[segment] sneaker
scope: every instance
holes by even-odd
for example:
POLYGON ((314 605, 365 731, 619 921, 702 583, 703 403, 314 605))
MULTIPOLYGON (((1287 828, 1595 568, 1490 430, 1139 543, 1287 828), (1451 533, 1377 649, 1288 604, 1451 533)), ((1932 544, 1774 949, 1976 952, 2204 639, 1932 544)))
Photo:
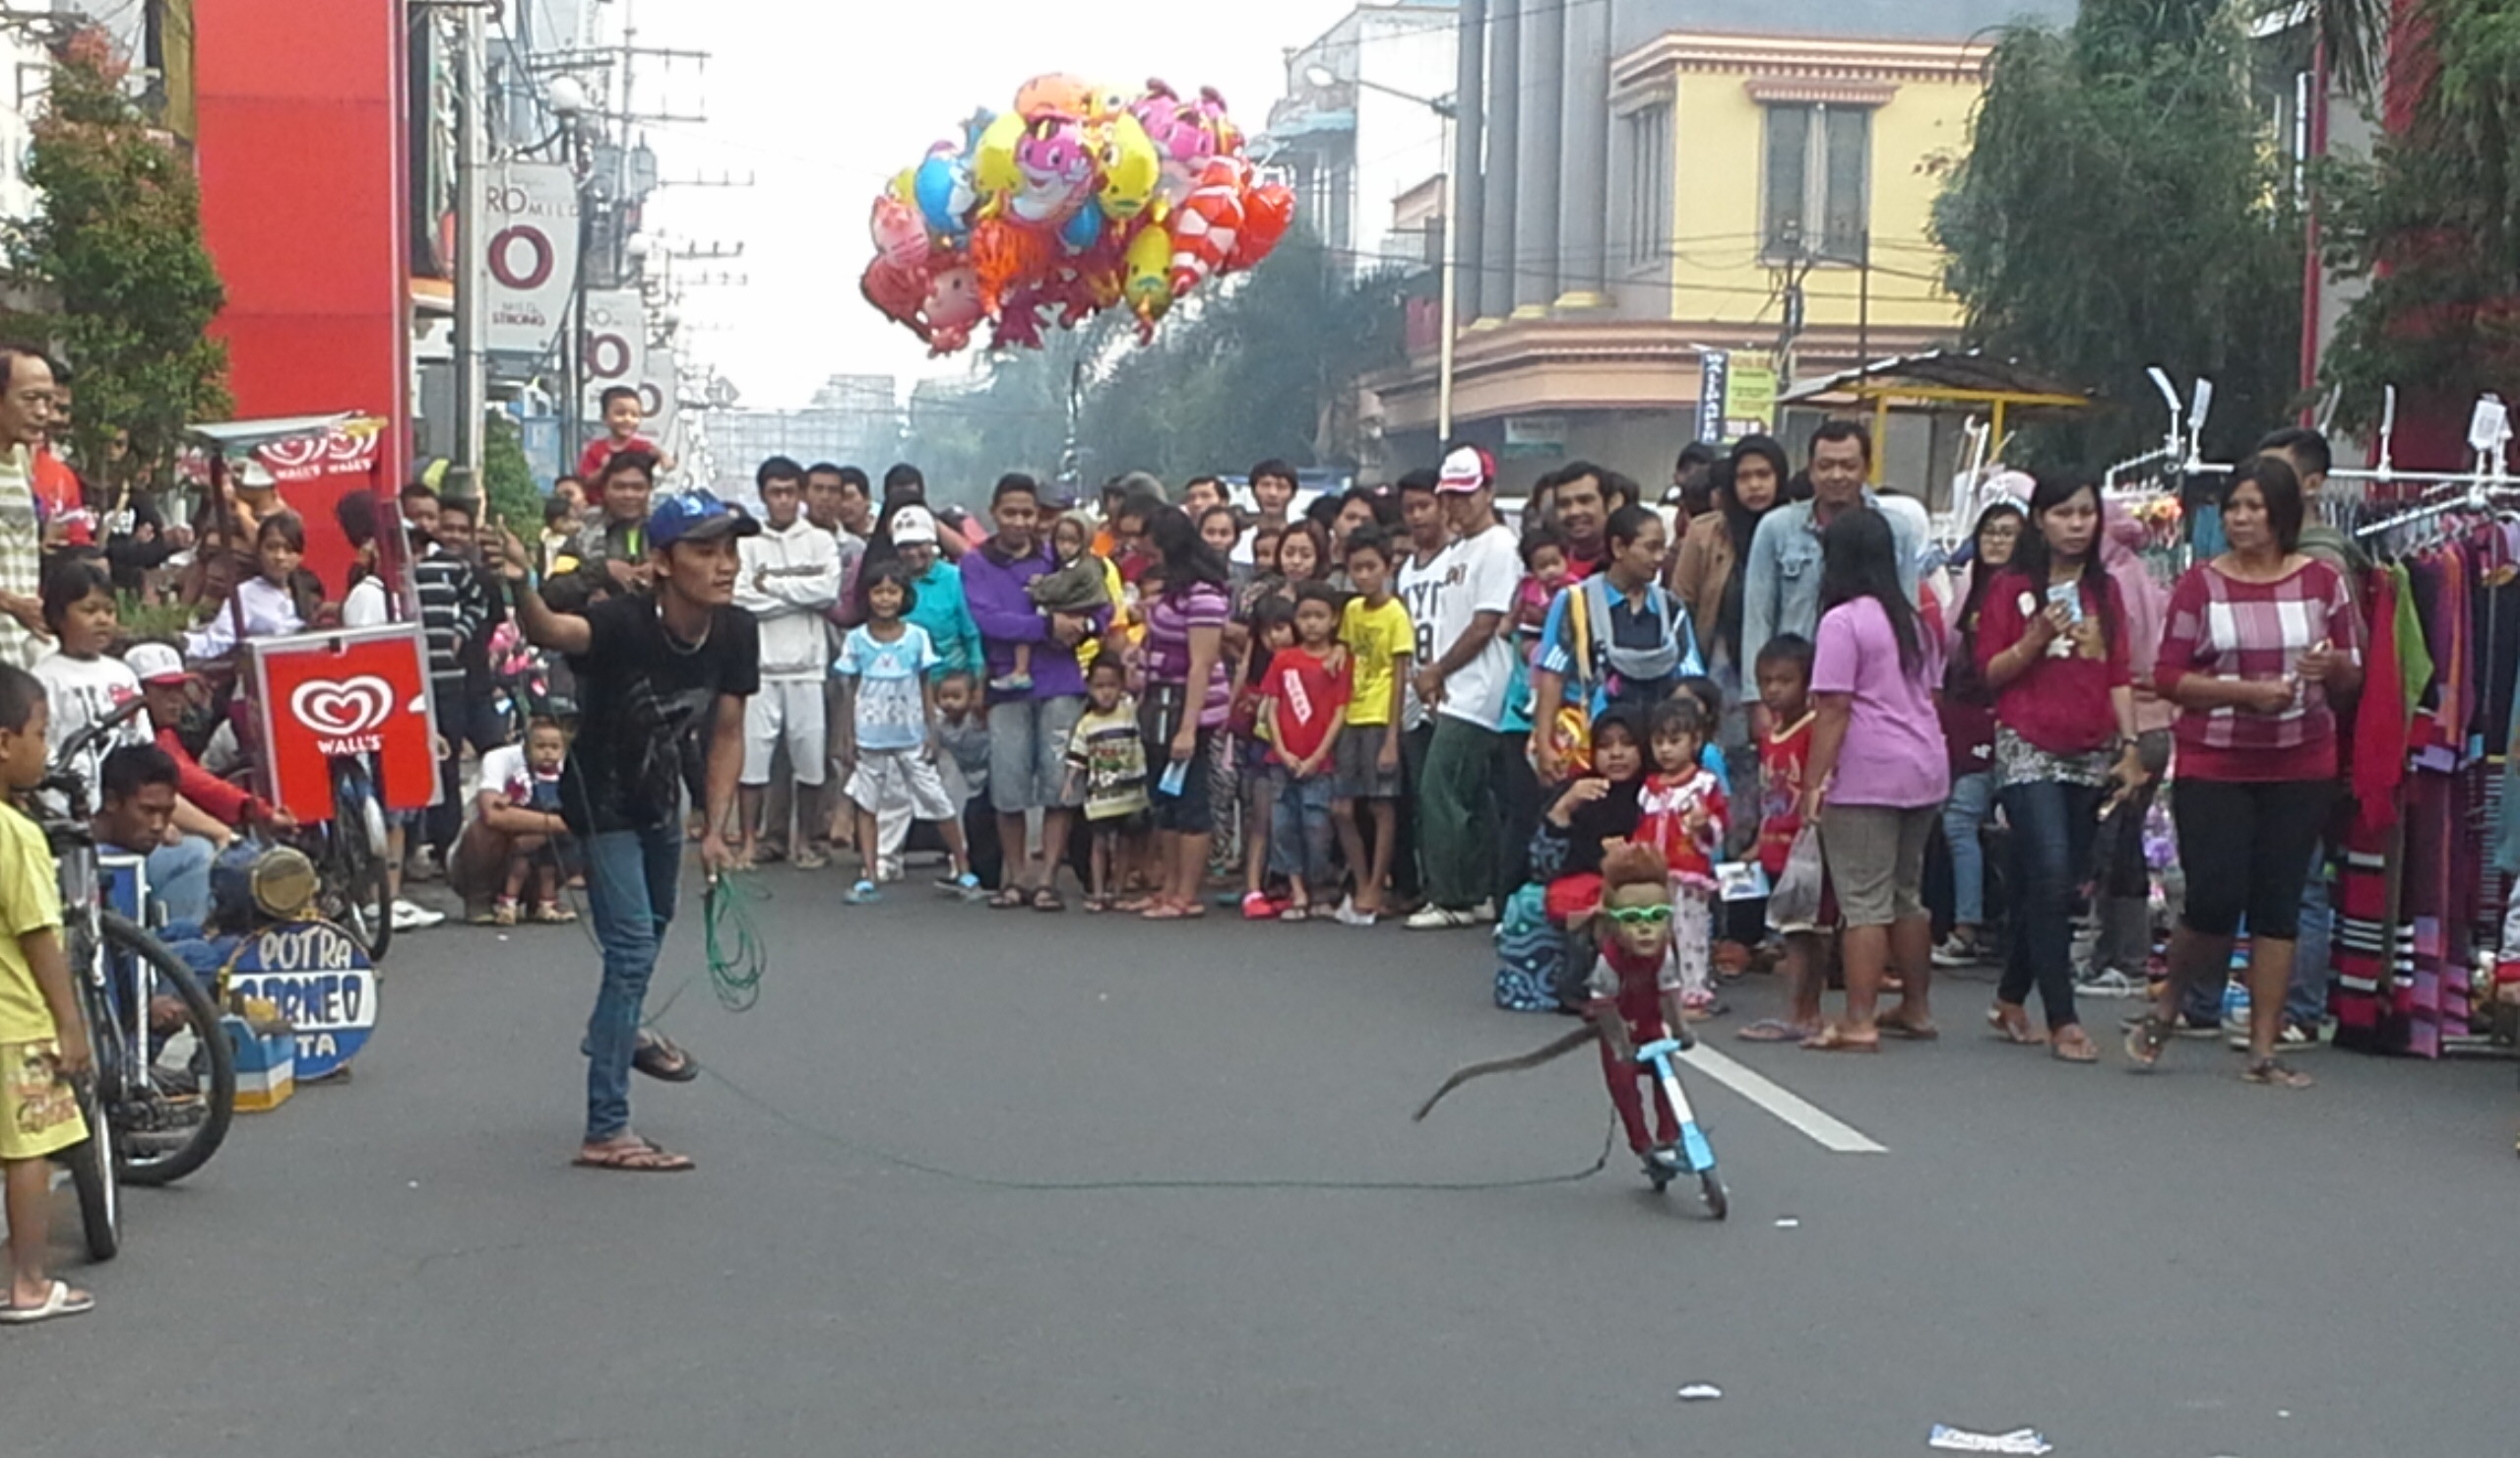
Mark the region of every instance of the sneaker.
POLYGON ((1497 921, 1498 916, 1493 899, 1483 900, 1472 909, 1469 914, 1473 922, 1477 924, 1492 924, 1497 921))
POLYGON ((1430 904, 1408 918, 1404 924, 1409 929, 1457 929, 1478 924, 1473 911, 1454 910, 1430 904))
POLYGON ((1371 927, 1377 922, 1376 914, 1361 912, 1356 908, 1354 897, 1350 896, 1343 899, 1333 916, 1341 924, 1354 927, 1371 927))
POLYGON ((428 910, 407 900, 397 899, 392 904, 390 916, 391 926, 396 932, 407 932, 435 926, 447 919, 444 914, 428 910))
POLYGON ((1239 904, 1242 919, 1256 921, 1277 919, 1285 908, 1262 892, 1245 893, 1239 904))
POLYGON ((813 871, 825 868, 830 864, 829 855, 820 849, 809 847, 795 854, 792 862, 794 868, 801 871, 813 871))
POLYGON ((1974 939, 1963 939, 1955 933, 1935 944, 1929 953, 1933 967, 1953 969, 1980 965, 1983 959, 1982 949, 1974 939))
POLYGON ((1035 681, 1030 674, 1011 673, 988 680, 986 687, 990 692, 1002 695, 1024 694, 1030 692, 1035 681))
POLYGON ((2135 998, 2147 995, 2148 989, 2145 983, 2116 969, 2108 969, 2085 979, 2076 985, 2077 995, 2106 998, 2135 998))
POLYGON ((878 902, 882 895, 872 880, 861 879, 854 883, 844 899, 850 905, 864 905, 878 902))
MULTIPOLYGON (((2279 1052, 2315 1049, 2324 1046, 2317 1033, 2297 1024, 2288 1023, 2280 1031, 2275 1043, 2279 1052)), ((2236 1050, 2245 1050, 2250 1046, 2247 1027, 2226 1025, 2225 1030, 2227 1046, 2236 1050)))

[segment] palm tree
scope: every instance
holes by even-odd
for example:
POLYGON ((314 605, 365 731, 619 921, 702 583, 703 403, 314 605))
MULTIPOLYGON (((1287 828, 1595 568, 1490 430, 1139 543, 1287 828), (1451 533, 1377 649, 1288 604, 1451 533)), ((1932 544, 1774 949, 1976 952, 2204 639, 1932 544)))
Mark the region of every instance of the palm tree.
POLYGON ((2367 99, 2374 96, 2383 78, 2394 9, 2391 0, 2253 0, 2261 17, 2296 23, 2307 13, 2325 52, 2331 74, 2341 88, 2353 95, 2367 99))

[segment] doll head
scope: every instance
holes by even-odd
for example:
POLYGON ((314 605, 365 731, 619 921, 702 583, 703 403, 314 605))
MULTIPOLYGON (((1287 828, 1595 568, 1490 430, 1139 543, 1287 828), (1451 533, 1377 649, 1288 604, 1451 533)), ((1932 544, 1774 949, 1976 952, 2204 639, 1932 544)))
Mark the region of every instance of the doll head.
POLYGON ((1622 953, 1641 961, 1660 959, 1668 949, 1671 935, 1671 904, 1666 859, 1651 847, 1617 843, 1606 855, 1603 865, 1604 886, 1601 913, 1596 921, 1599 935, 1606 942, 1614 942, 1622 953))

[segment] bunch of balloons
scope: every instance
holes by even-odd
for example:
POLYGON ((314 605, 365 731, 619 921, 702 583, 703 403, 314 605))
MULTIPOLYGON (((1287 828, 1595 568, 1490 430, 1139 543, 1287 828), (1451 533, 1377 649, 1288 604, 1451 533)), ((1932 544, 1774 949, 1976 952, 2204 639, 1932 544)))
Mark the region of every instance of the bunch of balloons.
POLYGON ((1292 222, 1293 196, 1284 184, 1259 181, 1245 154, 1243 135, 1213 89, 1187 99, 1158 80, 1134 97, 1063 74, 1028 81, 1006 114, 976 113, 961 139, 936 143, 922 161, 897 175, 874 203, 870 226, 877 255, 861 279, 861 292, 880 312, 912 329, 939 356, 964 349, 983 322, 991 326, 990 346, 1040 348, 1044 326, 1073 328, 1101 310, 1126 305, 1145 339, 1176 300, 1209 279, 1252 268, 1271 252, 1292 222))

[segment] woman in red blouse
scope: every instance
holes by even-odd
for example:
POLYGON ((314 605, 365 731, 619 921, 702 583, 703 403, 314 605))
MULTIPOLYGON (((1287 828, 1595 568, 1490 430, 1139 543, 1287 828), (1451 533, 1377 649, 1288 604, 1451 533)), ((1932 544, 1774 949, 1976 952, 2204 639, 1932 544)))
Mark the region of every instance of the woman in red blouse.
POLYGON ((1993 578, 1984 601, 1975 647, 1980 673, 1995 694, 1994 766, 2000 800, 2009 823, 2014 914, 2006 970, 1988 1019, 1997 1032, 2016 1044, 2047 1044, 2054 1056, 2070 1063, 2095 1063, 2099 1051, 2080 1026, 2074 998, 2070 925, 2075 890, 2089 865, 2103 795, 2113 783, 2129 792, 2147 779, 2137 752, 2127 624, 2122 600, 2100 552, 2101 506, 2096 486, 2075 476, 2042 475, 2030 500, 2030 524, 2009 565, 1993 578), (2032 1033, 2024 1004, 2036 984, 2048 1028, 2044 1038, 2032 1033))
POLYGON ((2178 706, 2174 805, 2187 897, 2169 954, 2170 980, 2148 1017, 2129 1034, 2126 1050, 2140 1070, 2156 1064, 2188 983, 2224 970, 2243 916, 2251 935, 2249 1059, 2242 1076, 2249 1082, 2299 1089, 2311 1081, 2273 1054, 2296 951, 2299 912, 2308 858, 2336 795, 2339 768, 2335 701, 2356 694, 2362 681, 2360 627, 2345 583, 2334 569, 2296 550, 2305 509, 2299 478, 2283 459, 2260 454, 2236 471, 2223 510, 2229 551, 2190 570, 2174 590, 2156 672, 2159 691, 2178 706))

